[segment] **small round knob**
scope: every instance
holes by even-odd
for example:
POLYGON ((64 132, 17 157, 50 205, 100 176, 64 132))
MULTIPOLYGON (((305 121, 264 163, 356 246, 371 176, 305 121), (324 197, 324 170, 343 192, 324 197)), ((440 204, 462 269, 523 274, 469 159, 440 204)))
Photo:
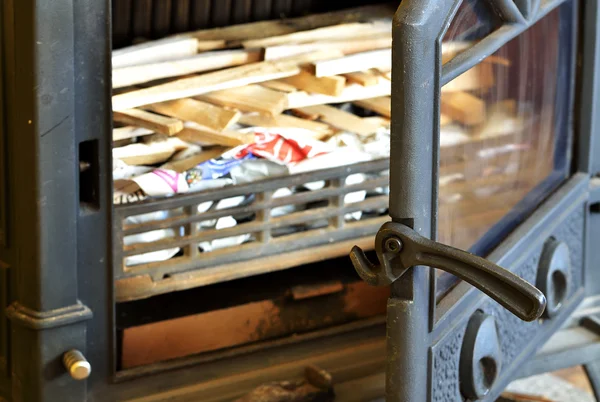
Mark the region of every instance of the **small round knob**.
POLYGON ((63 355, 63 363, 68 372, 73 379, 78 380, 84 380, 88 378, 91 372, 91 365, 86 359, 80 351, 76 350, 70 350, 63 355))

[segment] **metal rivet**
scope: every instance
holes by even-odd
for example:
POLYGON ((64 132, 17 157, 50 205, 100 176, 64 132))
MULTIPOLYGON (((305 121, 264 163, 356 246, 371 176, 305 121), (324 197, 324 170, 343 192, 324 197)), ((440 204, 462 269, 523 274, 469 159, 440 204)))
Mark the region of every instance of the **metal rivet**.
POLYGON ((84 380, 88 378, 91 372, 91 365, 79 350, 70 350, 63 355, 63 363, 68 372, 73 379, 78 380, 84 380))
POLYGON ((403 246, 401 240, 395 237, 389 237, 385 242, 385 247, 386 251, 395 253, 399 253, 402 249, 403 246))

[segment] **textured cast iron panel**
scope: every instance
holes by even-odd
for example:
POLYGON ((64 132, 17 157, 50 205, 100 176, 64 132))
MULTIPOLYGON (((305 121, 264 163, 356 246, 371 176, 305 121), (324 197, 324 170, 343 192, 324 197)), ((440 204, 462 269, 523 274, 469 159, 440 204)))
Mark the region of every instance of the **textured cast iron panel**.
MULTIPOLYGON (((469 315, 462 317, 465 322, 457 326, 453 333, 447 335, 437 344, 433 348, 432 400, 436 402, 455 401, 464 400, 460 394, 458 373, 461 345, 469 315)), ((496 320, 502 353, 502 368, 509 367, 516 357, 529 346, 529 342, 545 326, 543 320, 530 323, 523 322, 498 304, 491 300, 480 307, 484 312, 494 316, 496 320)), ((559 241, 566 243, 569 247, 571 263, 570 276, 571 280, 567 292, 566 304, 571 296, 582 286, 583 249, 585 206, 581 205, 556 228, 551 235, 559 241)), ((535 284, 538 264, 543 249, 544 241, 533 248, 528 258, 512 271, 531 283, 535 284)))
POLYGON ((460 395, 459 386, 459 358, 463 339, 466 328, 466 323, 463 323, 452 333, 448 335, 434 347, 433 366, 433 371, 435 374, 432 378, 433 395, 432 400, 438 402, 442 402, 458 400, 456 395, 460 395))

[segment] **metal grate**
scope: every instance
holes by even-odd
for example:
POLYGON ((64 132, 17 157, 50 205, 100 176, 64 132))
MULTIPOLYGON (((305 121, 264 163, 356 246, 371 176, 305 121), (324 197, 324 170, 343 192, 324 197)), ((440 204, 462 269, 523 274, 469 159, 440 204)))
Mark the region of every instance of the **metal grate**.
POLYGON ((341 167, 270 179, 258 182, 183 195, 161 200, 152 200, 115 207, 115 279, 148 276, 155 282, 167 279, 177 273, 210 269, 225 271, 232 264, 278 255, 283 260, 288 257, 284 253, 301 250, 374 234, 387 217, 389 180, 387 172, 389 160, 385 159, 341 167), (161 261, 139 263, 151 253, 162 253, 168 257, 161 261), (229 223, 222 226, 219 222, 229 223))

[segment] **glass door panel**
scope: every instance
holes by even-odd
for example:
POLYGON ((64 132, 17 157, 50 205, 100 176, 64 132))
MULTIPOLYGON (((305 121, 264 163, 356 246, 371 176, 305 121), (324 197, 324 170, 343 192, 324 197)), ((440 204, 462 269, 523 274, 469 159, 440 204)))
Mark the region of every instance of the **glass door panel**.
MULTIPOLYGON (((570 139, 571 128, 569 122, 571 102, 572 3, 567 3, 550 13, 530 28, 503 46, 495 53, 444 86, 441 91, 438 241, 485 256, 539 205, 541 201, 567 177, 570 151, 570 139)), ((465 2, 459 9, 442 43, 442 50, 456 47, 456 43, 471 43, 477 40, 479 33, 488 34, 496 22, 491 18, 487 24, 473 16, 470 2, 465 2)), ((445 293, 456 281, 450 274, 438 274, 438 296, 445 293)), ((445 58, 451 58, 447 51, 445 58)))

